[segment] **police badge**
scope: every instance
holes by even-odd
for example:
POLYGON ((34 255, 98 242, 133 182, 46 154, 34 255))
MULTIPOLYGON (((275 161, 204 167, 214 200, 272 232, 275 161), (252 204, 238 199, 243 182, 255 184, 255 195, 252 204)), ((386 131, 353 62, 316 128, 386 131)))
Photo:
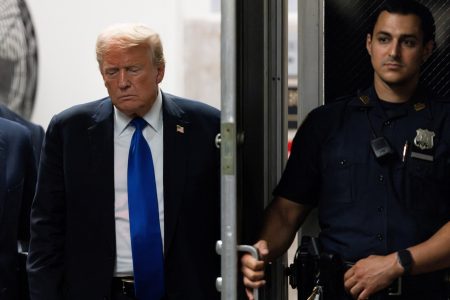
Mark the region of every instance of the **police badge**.
POLYGON ((426 129, 420 129, 420 128, 416 130, 417 135, 414 139, 414 145, 422 150, 431 149, 434 147, 433 139, 435 137, 435 133, 426 129))

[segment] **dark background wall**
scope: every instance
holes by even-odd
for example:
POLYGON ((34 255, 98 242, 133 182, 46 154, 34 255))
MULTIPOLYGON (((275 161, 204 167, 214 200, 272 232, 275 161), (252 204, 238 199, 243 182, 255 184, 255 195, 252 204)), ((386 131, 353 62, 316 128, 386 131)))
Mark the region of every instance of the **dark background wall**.
MULTIPOLYGON (((355 93, 357 89, 362 89, 371 84, 373 76, 373 70, 370 65, 370 59, 365 47, 366 34, 374 13, 383 1, 355 0, 327 0, 325 4, 325 102, 331 102, 338 97, 355 93)), ((431 9, 436 22, 436 37, 437 47, 432 56, 424 66, 422 74, 422 82, 427 84, 437 95, 450 97, 450 28, 449 24, 450 8, 450 0, 418 0, 431 9)))

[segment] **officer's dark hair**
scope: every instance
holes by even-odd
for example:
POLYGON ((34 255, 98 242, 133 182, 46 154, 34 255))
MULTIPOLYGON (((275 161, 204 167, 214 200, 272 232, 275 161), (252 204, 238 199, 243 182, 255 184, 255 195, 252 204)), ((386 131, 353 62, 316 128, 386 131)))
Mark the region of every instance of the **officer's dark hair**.
POLYGON ((421 27, 423 34, 423 44, 426 44, 429 40, 435 42, 435 22, 432 14, 428 8, 422 4, 413 0, 385 0, 381 5, 375 14, 368 32, 372 37, 374 28, 380 14, 384 11, 386 11, 392 14, 400 14, 404 15, 409 14, 413 14, 417 16, 421 19, 421 27))

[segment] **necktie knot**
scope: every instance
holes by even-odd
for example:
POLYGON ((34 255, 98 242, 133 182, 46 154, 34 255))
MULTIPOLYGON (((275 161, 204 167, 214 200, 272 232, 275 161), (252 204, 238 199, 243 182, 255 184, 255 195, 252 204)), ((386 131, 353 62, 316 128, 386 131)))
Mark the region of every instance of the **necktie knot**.
POLYGON ((148 123, 142 118, 140 117, 136 117, 130 122, 135 128, 140 130, 141 131, 146 127, 148 123))

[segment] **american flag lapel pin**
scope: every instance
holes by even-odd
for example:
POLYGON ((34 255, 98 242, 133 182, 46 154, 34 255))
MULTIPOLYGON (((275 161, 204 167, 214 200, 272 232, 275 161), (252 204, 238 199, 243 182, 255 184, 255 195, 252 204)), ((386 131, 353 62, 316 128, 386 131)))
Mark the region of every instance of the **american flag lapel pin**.
POLYGON ((180 125, 176 125, 176 132, 181 133, 183 134, 184 132, 184 127, 180 125))

